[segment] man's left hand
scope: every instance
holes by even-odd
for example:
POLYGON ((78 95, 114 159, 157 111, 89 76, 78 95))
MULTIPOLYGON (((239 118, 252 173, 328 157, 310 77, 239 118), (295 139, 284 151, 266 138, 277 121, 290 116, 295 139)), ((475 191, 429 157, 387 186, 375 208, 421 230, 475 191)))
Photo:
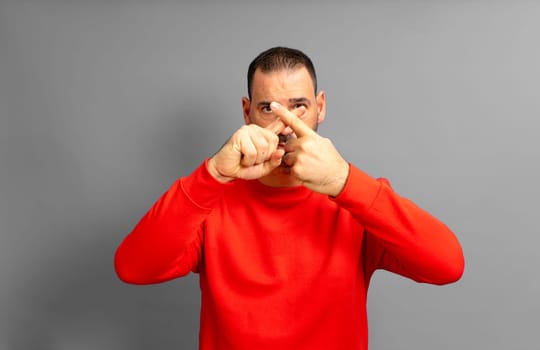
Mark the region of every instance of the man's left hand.
POLYGON ((349 172, 349 163, 343 159, 332 143, 330 139, 321 137, 317 132, 312 129, 293 113, 275 101, 270 105, 274 114, 279 117, 284 124, 290 127, 295 134, 297 138, 290 138, 285 145, 285 154, 281 161, 290 167, 291 174, 297 178, 308 188, 314 191, 332 196, 337 196, 342 190, 345 185, 349 172))

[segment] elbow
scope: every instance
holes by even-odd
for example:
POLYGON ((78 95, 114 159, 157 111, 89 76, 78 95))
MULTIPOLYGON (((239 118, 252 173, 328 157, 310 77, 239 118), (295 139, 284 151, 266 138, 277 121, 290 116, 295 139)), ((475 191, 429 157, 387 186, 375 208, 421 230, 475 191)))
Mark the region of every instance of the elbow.
POLYGON ((130 284, 141 284, 141 283, 137 278, 137 276, 130 271, 119 267, 115 265, 115 271, 117 276, 122 282, 130 284))
POLYGON ((441 285, 454 283, 460 280, 464 272, 464 264, 460 264, 462 265, 457 265, 450 268, 448 270, 445 277, 441 284, 443 284, 441 285))
POLYGON ((460 253, 452 259, 447 260, 445 266, 441 268, 438 280, 434 283, 440 285, 444 285, 454 283, 460 280, 464 274, 465 264, 463 254, 460 253))
POLYGON ((122 255, 120 251, 117 251, 114 258, 114 268, 117 276, 122 282, 130 284, 135 284, 139 285, 141 284, 145 284, 140 275, 126 259, 122 258, 122 255))
POLYGON ((160 273, 154 269, 150 268, 150 264, 143 262, 146 260, 139 258, 129 258, 123 255, 122 251, 120 248, 116 253, 114 259, 114 268, 117 276, 123 283, 138 285, 147 285, 165 282, 177 276, 167 271, 163 273, 160 273))
POLYGON ((454 258, 450 260, 451 262, 448 274, 449 280, 448 278, 448 283, 453 283, 459 281, 462 277, 464 273, 465 267, 465 260, 464 256, 463 251, 459 245, 455 252, 454 258))
POLYGON ((115 270, 117 278, 123 282, 130 284, 136 284, 136 279, 133 275, 129 269, 127 269, 116 259, 115 258, 114 267, 115 270))
POLYGON ((438 280, 435 284, 444 285, 454 283, 460 280, 464 274, 465 266, 465 260, 463 250, 456 238, 452 244, 447 244, 444 250, 439 252, 443 253, 438 256, 439 262, 439 269, 438 280))

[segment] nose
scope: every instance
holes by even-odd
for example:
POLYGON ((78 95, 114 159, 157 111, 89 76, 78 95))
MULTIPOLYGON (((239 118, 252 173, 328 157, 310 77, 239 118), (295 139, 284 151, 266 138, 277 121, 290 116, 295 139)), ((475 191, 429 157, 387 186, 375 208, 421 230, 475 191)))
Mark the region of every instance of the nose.
POLYGON ((289 135, 293 133, 293 130, 288 126, 280 133, 283 135, 289 135))

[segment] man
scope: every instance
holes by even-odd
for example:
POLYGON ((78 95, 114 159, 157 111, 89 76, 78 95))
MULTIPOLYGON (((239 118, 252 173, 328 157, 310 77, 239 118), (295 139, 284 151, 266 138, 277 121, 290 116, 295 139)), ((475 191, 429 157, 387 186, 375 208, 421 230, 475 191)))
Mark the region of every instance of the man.
POLYGON ((191 271, 199 273, 202 299, 200 327, 200 349, 281 349, 345 349, 367 349, 366 295, 370 279, 375 269, 385 269, 420 282, 444 284, 458 280, 463 273, 464 260, 459 242, 446 226, 410 201, 397 195, 386 180, 373 178, 343 159, 330 141, 317 134, 317 126, 325 119, 325 93, 317 90, 316 75, 311 60, 299 50, 277 47, 261 53, 251 64, 248 71, 248 97, 242 99, 245 125, 239 128, 216 154, 204 162, 191 175, 178 179, 154 205, 121 244, 115 256, 116 271, 123 281, 138 284, 158 283, 185 275, 191 271))

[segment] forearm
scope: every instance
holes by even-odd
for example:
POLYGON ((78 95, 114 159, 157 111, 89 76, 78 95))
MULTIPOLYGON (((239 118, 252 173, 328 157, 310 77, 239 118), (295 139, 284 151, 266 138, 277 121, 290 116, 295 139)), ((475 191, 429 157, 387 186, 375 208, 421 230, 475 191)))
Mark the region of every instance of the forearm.
POLYGON ((365 227, 367 232, 372 235, 383 245, 387 254, 386 268, 418 281, 439 284, 449 283, 458 280, 463 273, 464 261, 462 250, 458 240, 446 225, 409 200, 402 197, 395 193, 386 180, 376 180, 357 169, 351 166, 351 174, 345 189, 336 199, 340 205, 349 210, 365 227))
POLYGON ((142 218, 120 245, 115 256, 115 268, 120 279, 129 283, 141 284, 156 283, 184 275, 194 268, 200 257, 202 237, 201 226, 219 199, 223 185, 211 178, 203 164, 189 176, 177 180, 156 202, 142 218))

